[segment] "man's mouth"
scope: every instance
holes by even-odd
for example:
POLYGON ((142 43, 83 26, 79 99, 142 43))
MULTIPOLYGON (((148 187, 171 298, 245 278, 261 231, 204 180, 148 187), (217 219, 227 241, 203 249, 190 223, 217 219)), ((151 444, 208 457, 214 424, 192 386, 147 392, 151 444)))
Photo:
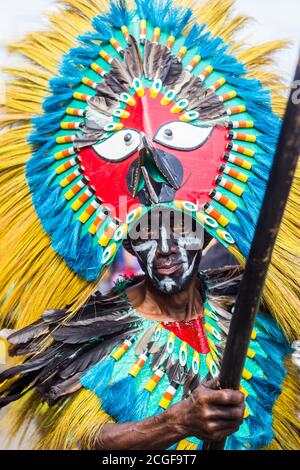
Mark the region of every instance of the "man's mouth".
POLYGON ((179 270, 182 266, 182 262, 175 262, 177 263, 168 264, 170 263, 164 265, 156 266, 156 272, 160 275, 169 275, 173 274, 179 270))

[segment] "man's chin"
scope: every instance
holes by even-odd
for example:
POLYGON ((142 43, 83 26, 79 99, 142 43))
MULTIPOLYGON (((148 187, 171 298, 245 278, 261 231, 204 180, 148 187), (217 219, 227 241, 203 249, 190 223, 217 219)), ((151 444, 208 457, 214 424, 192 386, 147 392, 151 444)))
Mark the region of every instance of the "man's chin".
POLYGON ((187 287, 191 280, 191 278, 183 279, 181 277, 177 276, 171 277, 173 276, 154 276, 152 280, 151 281, 155 288, 162 293, 169 294, 176 294, 181 292, 187 287))

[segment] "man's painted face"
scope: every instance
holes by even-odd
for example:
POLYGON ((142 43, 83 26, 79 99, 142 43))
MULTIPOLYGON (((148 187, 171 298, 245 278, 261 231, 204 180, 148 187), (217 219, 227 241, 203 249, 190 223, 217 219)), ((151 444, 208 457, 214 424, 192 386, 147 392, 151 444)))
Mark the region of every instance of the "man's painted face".
POLYGON ((197 270, 200 262, 203 245, 203 230, 193 219, 181 212, 164 210, 160 210, 153 212, 148 212, 139 222, 130 234, 130 238, 132 249, 139 261, 140 265, 146 276, 159 291, 167 293, 174 293, 182 291, 189 283, 197 270))

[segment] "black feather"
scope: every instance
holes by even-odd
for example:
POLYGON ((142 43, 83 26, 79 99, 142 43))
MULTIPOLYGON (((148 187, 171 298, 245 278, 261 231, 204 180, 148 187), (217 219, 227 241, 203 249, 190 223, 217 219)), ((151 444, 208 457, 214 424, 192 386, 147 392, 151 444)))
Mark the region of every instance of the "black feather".
POLYGON ((167 370, 167 374, 170 381, 170 383, 175 383, 180 385, 184 383, 186 379, 187 373, 188 373, 186 367, 181 365, 178 360, 175 363, 170 366, 167 370))
POLYGON ((14 344, 22 344, 26 343, 32 339, 44 334, 48 332, 49 330, 49 325, 44 323, 43 320, 39 320, 39 321, 32 324, 13 333, 7 338, 9 343, 14 344))
POLYGON ((111 64, 111 69, 109 73, 105 77, 106 82, 113 91, 113 92, 118 94, 124 92, 129 92, 131 85, 131 77, 128 72, 125 63, 116 58, 114 58, 111 64))
POLYGON ((143 63, 138 44, 135 38, 130 35, 128 42, 128 46, 124 52, 124 58, 126 65, 128 74, 130 75, 132 80, 136 78, 140 79, 142 75, 143 71, 143 63))
POLYGON ((175 83, 179 80, 182 75, 183 69, 182 63, 178 61, 178 59, 171 54, 169 54, 168 65, 165 69, 162 70, 162 74, 161 78, 163 83, 165 86, 169 86, 175 83))
POLYGON ((136 317, 127 317, 126 319, 112 323, 106 324, 103 322, 97 322, 97 320, 93 323, 86 326, 79 326, 75 325, 69 326, 64 326, 56 330, 53 334, 53 338, 58 341, 61 341, 65 343, 72 344, 83 343, 92 339, 110 335, 118 333, 126 329, 136 321, 136 317))
POLYGON ((42 398, 47 402, 49 406, 53 406, 57 401, 60 398, 64 396, 69 395, 74 392, 79 390, 82 386, 80 380, 81 373, 79 373, 69 378, 69 379, 57 382, 56 384, 51 386, 49 390, 42 393, 42 398))
POLYGON ((35 382, 34 379, 35 375, 36 374, 32 373, 18 379, 6 389, 0 392, 0 409, 10 403, 19 399, 23 396, 35 386, 35 382))
POLYGON ((10 357, 17 356, 25 356, 30 354, 37 353, 40 351, 42 343, 50 336, 46 334, 32 340, 26 343, 22 343, 14 345, 9 347, 8 352, 10 357))
POLYGON ((199 119, 203 120, 210 119, 215 119, 222 116, 226 115, 226 110, 224 106, 223 102, 220 101, 218 96, 214 94, 213 94, 211 95, 210 95, 200 102, 193 109, 199 112, 200 116, 199 115, 199 119))
POLYGON ((68 310, 66 309, 49 309, 45 311, 42 316, 42 320, 47 323, 59 322, 60 321, 64 319, 68 314, 68 310))
POLYGON ((31 372, 40 370, 50 362, 53 358, 53 357, 62 346, 61 343, 56 343, 43 352, 27 360, 23 363, 14 367, 7 369, 0 374, 0 383, 4 382, 3 381, 13 377, 16 375, 22 375, 27 374, 31 372))
MULTIPOLYGON (((59 374, 62 379, 66 379, 78 372, 82 372, 88 369, 92 365, 106 357, 110 354, 114 347, 126 336, 127 336, 127 332, 122 332, 121 334, 94 344, 90 345, 89 347, 82 355, 71 362, 68 367, 64 368, 59 374)), ((139 331, 136 329, 131 331, 134 332, 139 331)))
POLYGON ((198 77, 193 76, 190 72, 184 71, 179 78, 178 83, 173 84, 172 88, 176 94, 177 100, 181 99, 185 99, 189 100, 189 104, 188 109, 194 109, 196 105, 200 102, 206 97, 207 93, 207 89, 203 85, 201 81, 198 77))

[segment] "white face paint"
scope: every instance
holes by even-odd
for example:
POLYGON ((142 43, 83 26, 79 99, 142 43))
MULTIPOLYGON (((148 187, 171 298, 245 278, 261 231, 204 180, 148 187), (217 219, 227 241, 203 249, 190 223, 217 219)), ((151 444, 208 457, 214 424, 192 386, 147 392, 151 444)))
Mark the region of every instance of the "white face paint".
POLYGON ((146 275, 151 279, 153 283, 161 292, 171 293, 181 291, 188 283, 194 273, 197 256, 202 248, 202 244, 196 236, 179 237, 177 236, 170 241, 166 228, 163 225, 160 230, 160 236, 159 241, 155 240, 147 240, 137 244, 132 241, 132 247, 146 275), (155 268, 155 262, 160 258, 168 259, 168 254, 174 258, 177 263, 181 264, 181 268, 172 275, 168 275, 160 274, 155 268))
POLYGON ((141 253, 147 253, 147 272, 150 278, 152 278, 153 274, 153 263, 155 256, 157 248, 158 242, 155 240, 149 240, 147 241, 142 243, 138 245, 132 245, 133 249, 136 254, 138 258, 138 259, 142 261, 140 254, 141 253))

